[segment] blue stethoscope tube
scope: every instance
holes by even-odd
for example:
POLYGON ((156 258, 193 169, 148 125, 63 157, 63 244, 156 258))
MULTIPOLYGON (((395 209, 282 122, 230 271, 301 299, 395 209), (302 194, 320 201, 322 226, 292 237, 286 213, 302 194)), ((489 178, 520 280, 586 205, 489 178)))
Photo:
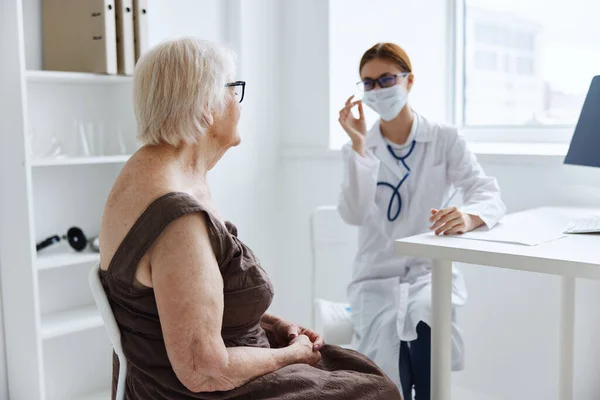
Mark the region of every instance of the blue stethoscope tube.
POLYGON ((397 186, 391 184, 386 182, 377 182, 377 186, 383 186, 391 188, 393 192, 388 206, 387 215, 389 221, 392 222, 396 220, 399 216, 401 212, 402 206, 402 199, 400 193, 400 188, 402 185, 410 175, 411 171, 405 160, 410 156, 414 149, 416 144, 414 139, 408 152, 403 156, 398 156, 394 151, 392 147, 388 144, 387 148, 388 150, 396 160, 400 161, 406 169, 408 171, 400 181, 397 186), (396 211, 394 215, 392 215, 392 210, 396 199, 398 204, 396 211))

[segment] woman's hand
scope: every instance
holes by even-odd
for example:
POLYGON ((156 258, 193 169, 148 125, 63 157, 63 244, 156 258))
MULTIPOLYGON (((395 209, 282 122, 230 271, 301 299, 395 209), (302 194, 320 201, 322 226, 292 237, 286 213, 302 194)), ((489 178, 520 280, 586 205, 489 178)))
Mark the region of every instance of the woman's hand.
POLYGON ((267 331, 270 341, 273 341, 276 346, 281 347, 286 347, 296 338, 301 335, 306 335, 313 344, 315 350, 317 350, 323 346, 324 342, 323 337, 312 330, 310 330, 284 320, 278 317, 269 314, 265 314, 262 319, 261 322, 262 327, 267 331))
POLYGON ((314 342, 307 336, 303 334, 300 334, 293 339, 290 343, 290 348, 293 349, 294 353, 297 358, 297 363, 303 363, 308 364, 313 366, 317 365, 321 358, 321 353, 317 350, 315 348, 314 342))
POLYGON ((434 209, 430 210, 432 215, 429 220, 433 225, 430 226, 430 230, 435 230, 436 235, 444 234, 442 235, 460 234, 468 232, 484 224, 480 217, 462 213, 454 206, 438 210, 434 209))
POLYGON ((352 102, 353 96, 351 96, 347 101, 344 108, 339 111, 339 120, 340 124, 344 129, 352 141, 353 149, 362 156, 364 157, 366 137, 366 124, 361 100, 352 102), (357 105, 358 105, 359 118, 355 118, 352 112, 352 108, 357 105))

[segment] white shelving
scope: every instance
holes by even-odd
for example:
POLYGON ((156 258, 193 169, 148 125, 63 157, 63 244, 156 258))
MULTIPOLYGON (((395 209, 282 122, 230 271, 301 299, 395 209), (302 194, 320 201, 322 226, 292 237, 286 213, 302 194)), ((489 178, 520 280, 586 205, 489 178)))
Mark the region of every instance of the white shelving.
POLYGON ((98 262, 100 258, 98 253, 88 252, 77 253, 73 251, 72 252, 56 253, 45 255, 39 255, 35 262, 37 270, 44 270, 79 265, 86 264, 90 264, 98 262))
POLYGON ((96 84, 115 84, 128 83, 132 82, 132 77, 130 76, 97 74, 89 73, 69 72, 57 71, 35 70, 28 70, 26 73, 27 82, 52 83, 73 83, 96 84))
MULTIPOLYGON (((88 284, 89 266, 99 261, 99 254, 89 251, 78 253, 65 243, 57 244, 38 253, 32 251, 32 244, 51 234, 63 235, 71 226, 79 226, 90 239, 99 234, 104 202, 123 165, 139 147, 135 139, 136 126, 133 107, 132 76, 126 76, 44 70, 43 0, 1 0, 0 47, 2 51, 0 58, 0 119, 3 125, 0 137, 0 170, 8 172, 0 175, 0 187, 11 192, 0 209, 0 265, 3 281, 2 289, 3 323, 0 332, 0 344, 5 348, 6 368, 0 361, 0 373, 7 377, 11 398, 33 400, 110 400, 111 353, 109 341, 88 284), (33 153, 45 158, 58 152, 72 157, 33 159, 33 153), (87 150, 95 156, 78 157, 87 150)), ((0 398, 4 399, 4 388, 0 386, 0 398)))
POLYGON ((108 391, 104 391, 93 393, 79 397, 72 400, 110 400, 111 396, 111 390, 106 390, 108 391))
POLYGON ((43 339, 49 339, 69 334, 103 326, 103 321, 95 305, 89 305, 70 310, 53 313, 48 315, 42 316, 42 322, 41 333, 43 339))
POLYGON ((124 163, 128 161, 131 156, 129 155, 114 155, 110 156, 102 156, 84 157, 53 159, 40 159, 31 161, 31 167, 47 167, 56 166, 79 165, 105 164, 116 163, 124 163))

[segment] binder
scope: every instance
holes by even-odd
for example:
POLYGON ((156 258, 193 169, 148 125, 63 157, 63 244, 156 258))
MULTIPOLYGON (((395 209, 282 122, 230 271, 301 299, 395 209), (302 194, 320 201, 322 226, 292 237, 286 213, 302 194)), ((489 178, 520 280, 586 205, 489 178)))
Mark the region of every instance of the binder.
POLYGON ((147 0, 133 0, 134 18, 134 33, 135 55, 135 62, 137 62, 141 56, 148 48, 148 26, 147 19, 148 21, 147 12, 147 0))
POLYGON ((116 31, 117 53, 117 65, 118 73, 124 75, 132 75, 135 62, 134 37, 133 16, 133 0, 115 0, 116 12, 116 31))
POLYGON ((87 0, 83 1, 63 0, 42 0, 43 47, 43 68, 47 70, 112 74, 117 74, 117 63, 115 17, 115 7, 114 0, 87 0))

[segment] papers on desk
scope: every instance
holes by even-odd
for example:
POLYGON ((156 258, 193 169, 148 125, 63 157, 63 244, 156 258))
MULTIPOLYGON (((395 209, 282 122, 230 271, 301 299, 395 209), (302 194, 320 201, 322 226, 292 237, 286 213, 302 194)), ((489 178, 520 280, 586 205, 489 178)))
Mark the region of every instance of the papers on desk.
POLYGON ((467 239, 479 240, 533 246, 549 242, 560 238, 564 236, 561 232, 551 232, 537 231, 533 232, 529 231, 516 230, 505 224, 500 221, 493 229, 481 228, 456 237, 467 239))
POLYGON ((555 215, 549 215, 546 210, 537 210, 526 214, 517 213, 508 216, 491 229, 485 227, 481 227, 473 231, 457 236, 459 238, 515 244, 530 246, 534 246, 552 241, 566 236, 563 232, 565 222, 555 215))

